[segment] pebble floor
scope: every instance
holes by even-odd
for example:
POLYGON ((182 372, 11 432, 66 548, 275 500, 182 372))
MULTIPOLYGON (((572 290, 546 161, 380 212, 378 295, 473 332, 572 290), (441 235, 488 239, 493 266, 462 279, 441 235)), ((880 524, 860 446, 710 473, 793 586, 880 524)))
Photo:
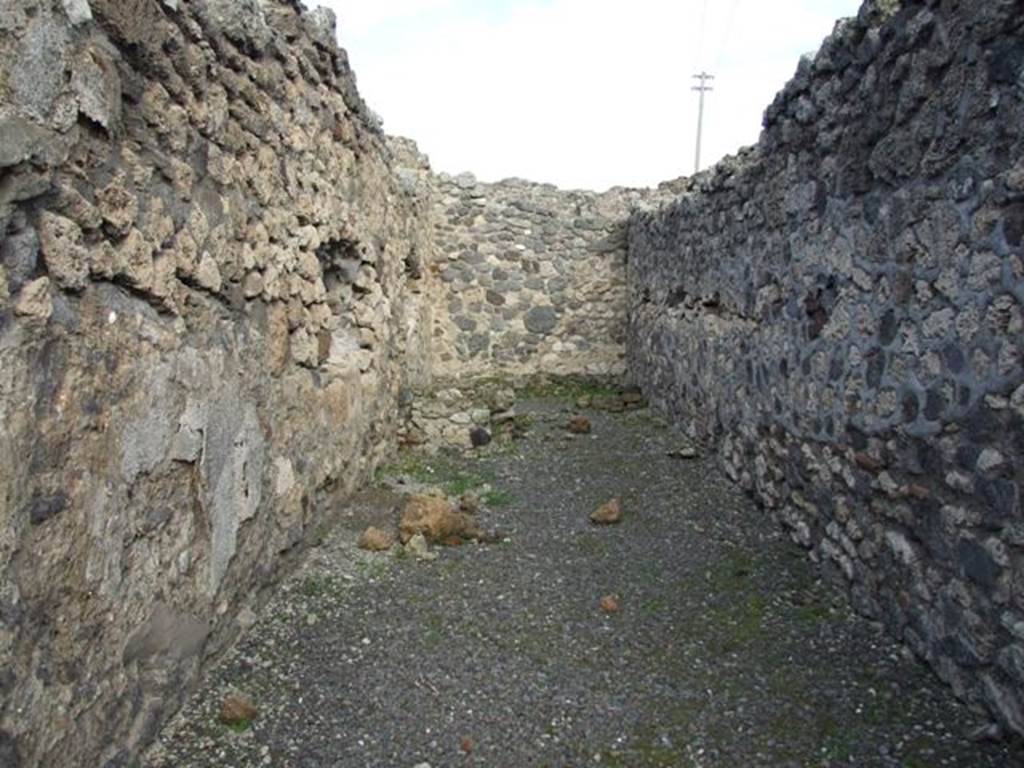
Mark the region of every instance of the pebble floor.
POLYGON ((530 424, 523 439, 458 457, 406 457, 341 514, 341 521, 277 589, 250 630, 206 677, 200 689, 164 731, 144 762, 148 768, 256 767, 295 768, 493 766, 890 766, 902 768, 1012 766, 1024 764, 1007 746, 965 739, 985 719, 955 701, 948 689, 875 625, 851 613, 842 594, 817 580, 814 566, 755 505, 718 474, 712 459, 681 460, 667 455, 687 442, 642 411, 615 414, 587 410, 592 434, 573 437, 563 428, 570 412, 565 401, 538 400, 516 406, 530 424), (366 524, 394 526, 399 491, 425 484, 479 492, 487 502, 480 522, 506 535, 503 543, 436 548, 436 560, 361 552, 354 543, 366 524), (233 692, 250 696, 260 713, 248 726, 230 728, 217 721, 220 702, 233 692), (597 528, 587 521, 591 510, 614 496, 621 500, 626 519, 618 526, 597 528), (598 605, 605 595, 614 596, 621 610, 608 614, 598 605))

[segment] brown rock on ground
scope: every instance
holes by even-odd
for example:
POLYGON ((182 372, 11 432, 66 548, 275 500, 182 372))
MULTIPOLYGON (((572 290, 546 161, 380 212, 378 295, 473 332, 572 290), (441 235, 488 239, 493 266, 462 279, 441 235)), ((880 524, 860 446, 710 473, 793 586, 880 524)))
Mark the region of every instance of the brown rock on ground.
POLYGON ((481 539, 484 535, 476 521, 470 516, 464 513, 454 511, 447 500, 441 496, 416 495, 408 497, 404 505, 399 526, 401 539, 404 544, 418 533, 423 534, 427 540, 433 543, 446 543, 454 537, 463 538, 481 539))
POLYGON ((241 695, 233 695, 228 697, 222 702, 219 714, 219 721, 227 725, 239 725, 246 724, 254 720, 258 715, 258 710, 249 698, 241 695))
POLYGON ((599 607, 606 613, 618 613, 621 609, 619 601, 615 595, 604 595, 599 602, 599 607))
POLYGON ((613 499, 602 505, 589 516, 592 523, 603 525, 616 524, 622 521, 622 512, 621 505, 618 499, 613 499))
POLYGON ((394 542, 393 536, 389 533, 372 526, 365 530, 358 540, 357 545, 360 549, 377 552, 387 551, 393 546, 394 542))
POLYGON ((569 432, 576 434, 587 434, 591 432, 591 422, 586 416, 578 415, 573 415, 570 419, 567 425, 569 432))

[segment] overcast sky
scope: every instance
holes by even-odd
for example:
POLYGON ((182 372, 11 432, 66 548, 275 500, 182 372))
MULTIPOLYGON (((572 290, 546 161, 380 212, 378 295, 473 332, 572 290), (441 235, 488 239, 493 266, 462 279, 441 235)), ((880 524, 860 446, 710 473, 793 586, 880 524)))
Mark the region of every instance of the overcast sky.
POLYGON ((437 170, 455 173, 470 171, 486 182, 514 176, 571 187, 602 190, 615 185, 646 186, 693 172, 698 100, 691 76, 702 69, 714 74, 713 91, 706 97, 703 166, 758 139, 763 110, 794 72, 801 53, 815 51, 839 17, 856 15, 860 0, 482 0, 307 0, 307 5, 327 5, 337 13, 340 44, 348 50, 364 99, 384 120, 385 131, 414 138, 437 170))

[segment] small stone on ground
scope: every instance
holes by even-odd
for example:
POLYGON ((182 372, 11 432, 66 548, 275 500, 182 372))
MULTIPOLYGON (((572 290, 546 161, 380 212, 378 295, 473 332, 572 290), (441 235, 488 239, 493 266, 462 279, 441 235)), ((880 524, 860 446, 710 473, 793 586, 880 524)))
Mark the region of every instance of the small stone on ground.
POLYGON ((230 726, 247 725, 258 717, 258 710, 249 698, 239 695, 234 695, 226 698, 222 702, 218 718, 220 722, 230 726))
POLYGON ((381 552, 390 550, 394 543, 394 539, 392 535, 376 527, 371 526, 364 531, 357 544, 360 549, 376 552, 381 552))
POLYGON ((567 425, 568 431, 574 434, 589 434, 591 431, 591 422, 586 416, 580 415, 573 415, 570 419, 567 425))
POLYGON ((600 609, 606 613, 618 613, 621 609, 619 601, 617 597, 613 595, 604 595, 599 602, 600 609))
POLYGON ((600 525, 609 525, 616 524, 622 521, 623 515, 620 501, 616 498, 609 501, 603 504, 594 511, 590 516, 591 522, 600 525))

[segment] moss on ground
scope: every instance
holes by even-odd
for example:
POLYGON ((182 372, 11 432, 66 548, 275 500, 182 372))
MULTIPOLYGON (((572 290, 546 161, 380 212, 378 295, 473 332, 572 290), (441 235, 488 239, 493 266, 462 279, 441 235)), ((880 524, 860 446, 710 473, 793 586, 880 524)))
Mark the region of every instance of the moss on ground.
POLYGON ((605 378, 575 377, 538 377, 519 384, 516 388, 517 396, 522 399, 545 399, 549 398, 566 401, 573 403, 581 397, 612 397, 620 395, 624 388, 616 381, 605 378))
POLYGON ((449 496, 457 497, 470 492, 478 493, 485 505, 493 507, 505 507, 515 502, 515 496, 506 489, 495 487, 496 478, 493 472, 484 468, 469 470, 463 468, 464 461, 443 456, 431 456, 406 451, 397 461, 379 468, 375 474, 375 482, 380 485, 388 478, 407 477, 416 482, 440 488, 449 496))
POLYGON ((309 575, 302 580, 301 587, 301 593, 307 597, 322 597, 335 595, 342 591, 343 587, 341 581, 333 576, 325 575, 309 575))

